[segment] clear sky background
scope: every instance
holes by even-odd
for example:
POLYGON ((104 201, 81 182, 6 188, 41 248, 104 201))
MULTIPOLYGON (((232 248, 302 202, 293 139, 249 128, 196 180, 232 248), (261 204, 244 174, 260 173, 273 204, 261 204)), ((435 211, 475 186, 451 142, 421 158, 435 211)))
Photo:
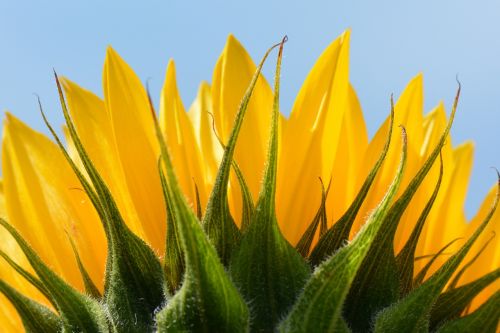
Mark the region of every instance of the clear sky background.
MULTIPOLYGON (((179 88, 185 105, 189 106, 202 79, 210 81, 213 67, 229 33, 234 33, 255 59, 259 59, 265 50, 285 34, 289 36, 283 64, 281 103, 282 112, 288 114, 295 96, 308 72, 324 48, 348 27, 352 28, 350 77, 359 95, 371 136, 388 114, 390 92, 398 96, 409 80, 420 71, 424 73, 426 112, 443 99, 449 111, 457 87, 455 77, 457 73, 464 87, 459 110, 452 132, 455 145, 470 138, 475 141, 475 161, 466 208, 469 216, 473 215, 483 197, 496 180, 490 166, 500 166, 500 1, 487 0, 393 1, 203 1, 87 1, 16 1, 0 0, 0 110, 9 110, 35 128, 46 132, 40 118, 33 93, 38 93, 53 123, 63 123, 51 68, 102 96, 101 75, 106 46, 111 44, 145 81, 149 77, 153 95, 158 99, 168 58, 176 59, 179 88)), ((272 75, 272 66, 268 66, 267 77, 272 75)))

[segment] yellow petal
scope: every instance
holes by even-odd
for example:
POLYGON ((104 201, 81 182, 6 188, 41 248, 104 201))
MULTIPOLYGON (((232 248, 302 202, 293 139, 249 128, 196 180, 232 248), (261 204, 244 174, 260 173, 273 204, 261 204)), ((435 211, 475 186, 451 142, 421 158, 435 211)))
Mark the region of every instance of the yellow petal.
POLYGON ((103 82, 106 109, 109 114, 118 152, 125 177, 126 184, 139 219, 142 224, 146 238, 155 249, 162 253, 164 249, 165 233, 165 221, 166 215, 157 166, 159 155, 159 150, 154 131, 153 121, 146 92, 139 79, 132 70, 125 62, 112 48, 108 48, 104 67, 103 82))
MULTIPOLYGON (((22 324, 17 312, 8 299, 4 295, 0 293, 0 326, 3 332, 10 332, 14 333, 18 331, 22 324)), ((2 259, 0 259, 0 278, 12 286, 25 295, 29 295, 33 298, 44 298, 31 287, 28 283, 15 273, 13 271, 11 267, 2 259)), ((28 266, 25 259, 20 253, 19 249, 15 248, 14 240, 8 235, 7 231, 2 228, 0 231, 0 249, 6 253, 19 264, 26 267, 28 266)), ((4 219, 8 219, 5 204, 5 200, 3 186, 3 181, 0 181, 0 217, 4 219)))
MULTIPOLYGON (((408 146, 407 165, 400 189, 399 196, 414 176, 418 171, 421 165, 420 149, 423 139, 423 82, 422 75, 420 74, 411 80, 395 104, 395 115, 394 122, 395 126, 392 135, 390 147, 384 162, 375 179, 371 189, 357 216, 357 218, 352 230, 351 234, 355 234, 363 223, 366 217, 373 208, 378 204, 385 194, 395 174, 401 154, 401 131, 397 125, 403 125, 406 129, 408 140, 408 146)), ((379 129, 370 143, 365 156, 364 169, 361 173, 362 177, 366 176, 377 160, 384 146, 389 128, 390 117, 388 117, 379 129)), ((417 207, 423 206, 415 197, 405 215, 414 216, 419 214, 417 207)), ((412 228, 415 221, 410 221, 404 217, 399 228, 412 228)), ((389 99, 388 101, 388 111, 389 109, 389 99)))
POLYGON ((365 123, 359 101, 355 92, 351 85, 349 91, 347 106, 342 122, 341 132, 332 174, 334 178, 332 180, 332 187, 327 202, 328 211, 331 221, 336 221, 342 216, 353 201, 359 190, 364 180, 360 176, 363 166, 363 160, 368 144, 368 137, 365 123))
MULTIPOLYGON (((497 241, 500 234, 500 209, 497 208, 489 224, 478 239, 464 261, 464 263, 468 262, 486 243, 492 237, 494 237, 493 241, 488 244, 486 248, 472 266, 469 267, 459 282, 460 286, 479 278, 484 275, 496 269, 500 260, 500 242, 497 241)), ((471 222, 466 226, 467 230, 464 234, 465 237, 469 237, 477 227, 484 219, 490 210, 495 197, 497 193, 497 185, 495 184, 491 189, 482 204, 478 212, 471 222)), ((472 311, 483 303, 500 288, 500 281, 497 280, 478 295, 472 303, 470 311, 472 311)))
MULTIPOLYGON (((234 36, 230 35, 227 40, 226 45, 215 67, 212 80, 212 95, 213 110, 217 132, 223 141, 226 143, 233 125, 235 116, 240 104, 241 100, 245 93, 256 69, 256 65, 240 43, 236 40, 234 36)), ((249 103, 243 124, 237 142, 234 158, 239 165, 255 200, 258 196, 266 157, 273 97, 272 89, 261 74, 258 80, 249 103)), ((235 177, 231 177, 229 191, 230 207, 237 219, 241 210, 241 200, 238 183, 235 177)))
POLYGON ((164 133, 166 133, 166 139, 167 143, 180 185, 191 204, 195 202, 195 194, 194 183, 199 184, 198 188, 200 193, 200 197, 207 198, 207 190, 204 185, 203 168, 204 162, 200 153, 194 134, 193 127, 184 108, 177 88, 175 66, 173 61, 170 61, 167 68, 166 76, 160 102, 160 124, 164 133))
MULTIPOLYGON (((111 191, 121 213, 128 225, 134 232, 143 237, 145 236, 142 223, 137 212, 128 188, 119 154, 117 148, 117 143, 114 136, 110 116, 106 109, 104 102, 98 97, 89 91, 80 87, 76 84, 67 79, 63 79, 62 82, 66 97, 70 113, 81 141, 95 166, 111 191)), ((71 153, 73 159, 79 161, 78 155, 71 141, 69 135, 66 135, 68 143, 68 149, 71 153)))
MULTIPOLYGON (((449 174, 449 179, 446 184, 442 184, 438 197, 433 208, 430 213, 417 248, 417 253, 422 255, 436 253, 446 244, 452 240, 459 237, 463 237, 467 224, 467 220, 463 209, 465 202, 469 179, 472 167, 473 153, 474 148, 472 143, 468 142, 458 146, 453 152, 453 164, 444 166, 449 174)), ((437 259, 429 273, 432 274, 448 257, 442 257, 437 259)))
POLYGON ((334 158, 337 151, 340 129, 347 102, 349 84, 348 77, 348 63, 350 31, 346 31, 343 35, 333 42, 322 54, 309 74, 295 101, 290 117, 283 132, 283 142, 278 167, 277 202, 277 216, 282 230, 286 237, 291 243, 295 244, 313 218, 320 201, 321 193, 318 187, 318 177, 322 177, 325 181, 329 180, 333 168, 334 158))
POLYGON ((218 140, 214 131, 212 114, 213 115, 210 86, 204 81, 200 86, 195 100, 189 110, 188 115, 193 126, 195 138, 203 159, 202 167, 203 169, 203 184, 198 184, 199 187, 204 186, 206 194, 200 193, 200 199, 203 205, 208 201, 208 195, 211 191, 214 185, 217 172, 220 162, 222 158, 223 150, 218 140))
MULTIPOLYGON (((395 241, 395 249, 398 253, 406 242, 413 229, 417 220, 431 196, 434 190, 439 177, 440 162, 438 158, 430 170, 415 194, 407 210, 397 231, 395 241)), ((419 155, 422 163, 427 159, 438 143, 447 125, 447 118, 443 103, 439 103, 423 120, 423 130, 424 136, 420 145, 419 155)), ((453 151, 450 136, 441 150, 443 158, 443 176, 439 192, 432 209, 428 217, 424 229, 430 225, 441 224, 440 220, 435 215, 445 198, 445 194, 450 183, 451 176, 455 167, 455 161, 453 155, 453 151)), ((445 245, 444 243, 436 245, 436 247, 445 245)), ((422 255, 430 253, 422 252, 422 255)), ((444 206, 446 210, 448 206, 444 206)), ((422 241, 418 244, 422 245, 422 241)))
POLYGON ((3 148, 3 163, 5 200, 8 221, 18 229, 39 254, 42 259, 67 281, 77 288, 82 288, 82 281, 65 231, 75 238, 79 246, 82 257, 91 275, 97 284, 102 284, 106 249, 106 241, 98 218, 80 184, 58 147, 43 135, 32 130, 13 116, 7 114, 4 129, 3 148))

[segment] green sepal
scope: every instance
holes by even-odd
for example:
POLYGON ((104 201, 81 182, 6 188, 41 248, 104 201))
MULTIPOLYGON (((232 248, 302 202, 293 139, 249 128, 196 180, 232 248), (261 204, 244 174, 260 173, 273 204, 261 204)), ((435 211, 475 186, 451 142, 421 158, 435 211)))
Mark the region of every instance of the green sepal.
POLYGON ((205 231, 210 239, 213 243, 224 265, 228 265, 231 255, 240 242, 241 234, 230 213, 227 194, 229 178, 238 136, 240 131, 249 102, 265 61, 269 54, 277 45, 275 45, 267 51, 258 66, 244 95, 235 118, 235 121, 227 143, 224 148, 224 152, 217 174, 214 186, 209 198, 206 211, 202 223, 205 231))
POLYGON ((278 148, 279 80, 283 48, 286 38, 281 41, 277 63, 273 105, 267 162, 264 173, 263 183, 254 214, 239 247, 231 258, 230 271, 233 279, 244 297, 251 302, 251 330, 261 332, 273 332, 276 325, 293 304, 310 273, 307 263, 282 235, 277 222, 275 210, 276 177, 278 148))
POLYGON ((432 309, 430 316, 430 329, 433 330, 446 321, 458 318, 468 306, 475 296, 492 283, 496 281, 500 276, 500 268, 497 269, 489 273, 474 281, 457 288, 449 290, 439 296, 432 309))
POLYGON ((463 239, 461 238, 456 238, 449 242, 444 246, 436 253, 432 255, 428 255, 417 257, 416 256, 415 261, 418 260, 424 259, 428 257, 431 257, 431 261, 430 259, 425 265, 417 274, 413 280, 413 284, 412 285, 413 289, 414 289, 422 284, 428 272, 438 257, 445 254, 445 252, 444 251, 457 241, 463 239))
MULTIPOLYGON (((341 316, 342 306, 356 274, 359 270, 360 266, 377 234, 384 231, 380 229, 388 212, 390 204, 397 192, 402 178, 406 163, 407 151, 406 136, 403 128, 403 149, 401 162, 394 179, 383 199, 372 213, 361 230, 351 242, 338 250, 335 254, 319 265, 312 275, 291 311, 280 324, 279 332, 333 332, 338 327, 341 316)), ((347 326, 340 324, 343 328, 347 326)))
POLYGON ((0 291, 11 303, 15 308, 20 317, 26 333, 49 333, 60 332, 62 328, 62 323, 60 318, 53 312, 45 306, 23 295, 9 285, 4 281, 0 279, 0 291))
POLYGON ((70 242, 75 258, 77 262, 78 268, 83 281, 86 294, 98 300, 100 300, 102 297, 101 293, 92 280, 81 260, 79 253, 73 240, 68 233, 68 238, 70 242))
POLYGON ((50 294, 45 287, 38 277, 35 276, 29 272, 19 265, 7 255, 4 251, 0 250, 0 256, 19 274, 44 295, 55 308, 55 303, 50 294))
POLYGON ((249 188, 244 178, 243 174, 235 160, 232 165, 238 180, 240 188, 242 195, 242 203, 243 207, 242 208, 241 227, 240 229, 243 234, 245 233, 249 225, 255 210, 253 199, 249 188))
POLYGON ((325 191, 324 185, 320 177, 321 188, 322 190, 322 197, 321 201, 320 206, 313 219, 304 233, 295 247, 298 252, 305 258, 309 255, 310 248, 317 231, 319 225, 320 227, 320 237, 326 232, 325 227, 327 222, 326 209, 326 201, 329 190, 330 189, 331 181, 329 182, 327 190, 325 191))
MULTIPOLYGON (((237 178, 240 188, 242 199, 242 209, 241 224, 240 229, 241 233, 245 233, 246 229, 250 223, 251 216, 253 215, 255 208, 253 200, 252 195, 243 175, 243 174, 236 161, 233 158, 232 165, 233 169, 237 178)), ((212 118, 212 125, 214 134, 217 139, 223 150, 226 150, 226 146, 221 139, 216 130, 215 125, 215 120, 212 113, 208 113, 212 118)))
POLYGON ((375 314, 392 303, 399 299, 399 278, 398 269, 394 252, 394 238, 401 218, 416 192, 437 159, 447 138, 453 122, 457 107, 461 89, 459 85, 447 126, 438 143, 423 165, 399 198, 393 204, 384 220, 381 228, 382 232, 378 233, 353 283, 344 307, 344 317, 355 332, 363 332, 368 330, 375 314))
POLYGON ((182 285, 178 291, 156 315, 157 330, 161 333, 168 332, 247 332, 249 319, 247 306, 232 283, 223 266, 212 243, 205 233, 196 216, 187 202, 179 186, 163 135, 157 120, 153 105, 150 99, 150 106, 155 128, 156 135, 161 149, 161 159, 165 172, 161 171, 163 187, 166 194, 167 206, 179 240, 184 258, 185 268, 182 285))
POLYGON ((163 271, 159 259, 151 248, 139 237, 132 232, 125 223, 108 188, 89 157, 78 135, 67 108, 60 82, 56 73, 54 73, 61 105, 69 133, 91 183, 87 179, 78 168, 67 152, 64 146, 46 118, 40 104, 40 110, 47 126, 79 180, 101 219, 108 243, 108 252, 106 266, 104 292, 103 300, 106 304, 110 319, 116 330, 120 331, 125 330, 129 332, 142 332, 151 330, 154 324, 154 313, 160 305, 164 302, 167 292, 164 288, 163 271))
POLYGON ((196 208, 196 215, 200 223, 203 217, 203 211, 200 196, 198 187, 195 181, 194 184, 195 190, 196 208))
POLYGON ((436 333, 468 333, 472 332, 493 333, 497 332, 500 318, 500 291, 498 291, 492 296, 474 312, 463 317, 447 322, 436 331, 436 333))
POLYGON ((492 235, 489 240, 485 243, 474 257, 461 268, 448 285, 447 289, 450 290, 455 288, 459 281, 462 276, 469 267, 473 265, 473 264, 481 255, 487 247, 492 240, 494 239, 495 235, 493 231, 492 235))
POLYGON ((103 308, 97 301, 81 293, 68 284, 47 266, 18 232, 18 231, 2 218, 0 218, 0 225, 4 227, 13 237, 25 255, 47 291, 50 293, 51 299, 55 302, 57 310, 61 317, 63 332, 108 332, 108 326, 103 308))
POLYGON ((167 221, 166 244, 164 260, 164 270, 167 287, 172 295, 179 287, 185 270, 184 255, 182 252, 182 248, 177 225, 179 224, 175 222, 175 216, 171 208, 174 204, 172 200, 169 196, 167 181, 163 172, 160 158, 159 165, 159 173, 164 197, 166 206, 167 216, 167 221))
POLYGON ((417 332, 423 328, 428 329, 429 325, 429 316, 433 306, 438 298, 441 292, 476 240, 486 227, 491 219, 498 205, 500 193, 500 174, 498 174, 498 189, 494 204, 485 219, 461 248, 438 269, 430 278, 417 288, 411 291, 407 296, 381 311, 377 316, 375 322, 375 333, 417 332))
POLYGON ((348 241, 350 231, 357 215, 371 187, 375 178, 385 159, 389 148, 392 135, 394 119, 394 103, 391 95, 391 109, 389 130, 386 141, 380 156, 367 177, 353 202, 348 209, 338 221, 321 237, 309 256, 309 261, 313 267, 318 266, 325 259, 330 256, 348 241))
POLYGON ((419 218, 411 234, 403 248, 396 257, 396 262, 399 274, 399 289, 400 297, 402 297, 412 290, 413 284, 415 253, 419 239, 428 215, 438 194, 441 184, 443 176, 443 163, 442 154, 440 154, 440 170, 438 180, 434 190, 419 218))

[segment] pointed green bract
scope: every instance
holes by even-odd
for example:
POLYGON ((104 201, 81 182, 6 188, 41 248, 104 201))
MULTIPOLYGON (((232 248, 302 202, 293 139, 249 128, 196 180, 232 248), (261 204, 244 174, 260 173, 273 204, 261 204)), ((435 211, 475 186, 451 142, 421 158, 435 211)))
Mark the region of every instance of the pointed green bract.
MULTIPOLYGON (((341 319, 341 312, 344 301, 356 274, 359 270, 360 266, 377 234, 384 231, 380 230, 382 223, 388 212, 389 206, 397 192, 402 178, 406 163, 407 151, 406 135, 403 127, 403 147, 402 158, 396 175, 385 196, 370 216, 362 229, 356 236, 353 241, 339 250, 331 257, 318 266, 309 280, 299 298, 288 315, 281 323, 279 327, 279 332, 333 332, 341 319)), ((345 325, 339 324, 345 329, 345 325)))
MULTIPOLYGON (((413 280, 413 284, 412 285, 413 289, 422 284, 423 281, 435 261, 441 256, 445 254, 446 249, 447 249, 458 240, 461 240, 461 238, 456 238, 448 243, 439 250, 436 254, 432 255, 430 255, 431 259, 425 265, 417 274, 413 280)), ((424 260, 424 257, 428 257, 429 256, 419 257, 424 260)), ((418 256, 415 260, 419 259, 418 256)))
POLYGON ((150 98, 150 107, 154 123, 156 134, 160 147, 165 176, 160 168, 163 189, 166 197, 169 216, 176 231, 183 257, 185 268, 181 287, 176 293, 156 315, 156 323, 158 332, 244 332, 248 330, 249 319, 247 306, 227 275, 214 247, 203 230, 196 216, 189 206, 179 186, 163 135, 159 126, 152 103, 150 98))
POLYGON ((394 120, 394 105, 392 95, 391 97, 391 110, 389 130, 385 144, 381 154, 379 158, 371 170, 363 184, 355 199, 343 216, 321 237, 309 256, 309 261, 313 267, 317 266, 324 260, 340 248, 348 240, 350 231, 358 212, 361 207, 376 176, 387 154, 389 148, 392 135, 394 120))
POLYGON ((14 261, 4 252, 0 250, 0 256, 17 272, 32 285, 37 289, 48 299, 51 304, 55 306, 55 303, 51 297, 49 293, 41 281, 35 276, 23 268, 14 261))
POLYGON ((482 247, 474 257, 461 268, 448 285, 447 289, 450 290, 455 288, 459 281, 462 276, 473 263, 478 259, 489 244, 494 238, 496 236, 494 232, 493 232, 492 236, 482 247))
POLYGON ((24 328, 27 333, 52 333, 61 331, 62 327, 62 322, 58 316, 43 305, 24 296, 1 279, 0 282, 0 293, 3 293, 13 305, 21 318, 24 328))
POLYGON ((474 332, 495 333, 498 327, 500 318, 500 291, 497 291, 494 295, 474 312, 466 316, 446 323, 437 330, 436 333, 467 333, 474 332))
POLYGON ((250 223, 252 215, 254 214, 255 209, 251 193, 248 187, 241 171, 239 167, 235 161, 233 161, 233 168, 237 177, 242 195, 242 201, 243 205, 242 209, 241 230, 242 233, 245 233, 250 223))
POLYGON ((86 293, 90 296, 96 299, 101 299, 102 295, 92 280, 82 262, 79 254, 75 244, 72 238, 68 234, 68 238, 70 242, 80 272, 84 285, 86 293))
POLYGON ((210 195, 203 221, 203 226, 210 239, 214 244, 220 257, 225 265, 229 264, 230 255, 234 249, 239 243, 241 235, 230 213, 228 203, 227 193, 229 177, 230 172, 237 140, 249 102, 265 61, 269 53, 278 45, 275 45, 267 51, 260 63, 242 100, 238 111, 236 115, 235 122, 230 134, 229 139, 225 147, 223 156, 217 174, 214 187, 210 195))
POLYGON ((408 332, 418 332, 417 328, 427 328, 429 325, 429 315, 433 306, 438 298, 442 290, 479 236, 486 227, 493 215, 498 205, 500 193, 500 174, 498 174, 498 184, 497 195, 490 211, 484 220, 474 233, 460 249, 457 253, 452 256, 437 272, 421 285, 410 293, 406 297, 380 312, 376 317, 375 328, 375 333, 408 332))
POLYGON ((305 258, 309 255, 310 248, 317 231, 318 226, 320 226, 320 237, 326 232, 325 228, 326 228, 327 219, 326 212, 326 203, 327 195, 330 189, 331 181, 328 185, 328 189, 325 191, 324 185, 320 177, 321 186, 322 190, 322 198, 320 206, 315 216, 299 241, 295 247, 298 252, 305 258))
POLYGON ((199 221, 200 220, 201 222, 203 215, 203 211, 200 196, 198 187, 196 183, 194 183, 195 190, 196 208, 196 215, 199 221))
POLYGON ((166 242, 164 262, 164 270, 167 287, 170 293, 174 294, 179 287, 185 270, 184 255, 182 252, 181 242, 179 237, 179 233, 175 217, 171 207, 175 204, 169 194, 168 186, 162 168, 162 164, 160 159, 159 168, 159 173, 164 197, 166 206, 167 216, 167 223, 166 242))
POLYGON ((344 316, 353 331, 362 332, 369 329, 374 315, 387 306, 399 299, 399 278, 398 269, 394 252, 394 239, 398 225, 404 212, 409 205, 413 197, 439 155, 451 128, 457 108, 461 88, 459 84, 448 124, 438 143, 416 175, 399 198, 392 206, 384 220, 381 228, 383 232, 378 233, 353 283, 344 307, 344 316))
POLYGON ((105 278, 105 291, 103 299, 107 306, 113 325, 119 330, 126 329, 130 332, 143 332, 151 329, 154 324, 154 312, 165 300, 163 273, 160 262, 150 247, 127 227, 108 188, 94 166, 80 140, 68 111, 59 80, 56 73, 54 73, 64 116, 71 138, 92 184, 89 183, 69 156, 57 135, 41 111, 47 126, 53 135, 61 150, 76 174, 100 217, 108 242, 108 253, 105 278))
POLYGON ((276 70, 276 77, 267 163, 264 173, 263 184, 256 207, 255 212, 238 248, 231 259, 230 269, 231 275, 244 297, 251 302, 251 330, 261 332, 273 332, 275 326, 285 313, 292 305, 310 273, 307 264, 299 254, 287 241, 280 232, 275 213, 276 172, 277 166, 278 142, 279 79, 283 47, 286 40, 285 36, 280 46, 276 70))
POLYGON ((442 155, 440 155, 440 170, 438 180, 434 190, 430 198, 420 216, 406 244, 396 258, 396 262, 399 274, 399 289, 400 297, 405 295, 412 289, 413 283, 414 269, 415 253, 420 236, 425 222, 437 196, 439 191, 443 176, 443 164, 442 155))
POLYGON ((103 310, 99 303, 91 298, 81 294, 61 278, 48 267, 43 262, 31 247, 13 227, 0 217, 0 225, 6 229, 11 234, 18 244, 36 273, 44 287, 48 292, 53 300, 60 315, 64 332, 106 332, 108 329, 105 315, 103 310))
POLYGON ((500 268, 495 270, 474 281, 460 287, 452 289, 441 294, 436 301, 431 311, 430 318, 430 328, 432 331, 446 321, 458 318, 461 314, 471 302, 475 296, 481 292, 485 288, 500 278, 500 268))

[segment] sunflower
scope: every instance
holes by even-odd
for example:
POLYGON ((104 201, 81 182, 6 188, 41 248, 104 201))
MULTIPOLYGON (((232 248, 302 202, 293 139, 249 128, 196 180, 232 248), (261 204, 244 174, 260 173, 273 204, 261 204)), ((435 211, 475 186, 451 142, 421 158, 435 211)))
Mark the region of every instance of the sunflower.
POLYGON ((494 237, 500 226, 500 210, 496 210, 497 186, 493 186, 474 218, 468 222, 463 209, 473 158, 473 143, 454 144, 448 133, 458 104, 458 94, 448 118, 443 102, 424 115, 422 74, 415 76, 388 110, 388 116, 370 141, 359 100, 349 80, 349 30, 328 45, 306 78, 288 118, 279 112, 279 77, 284 40, 280 45, 274 90, 260 73, 264 59, 258 66, 232 34, 216 64, 210 84, 202 81, 195 100, 186 112, 177 87, 174 61, 168 62, 157 118, 147 91, 131 67, 109 46, 103 68, 103 99, 66 78, 56 78, 66 122, 64 145, 47 122, 56 140, 35 131, 8 112, 5 117, 2 146, 1 221, 0 324, 3 332, 34 331, 151 331, 262 331, 394 331, 423 329, 449 331, 472 327, 495 330, 498 322, 500 246, 494 237))

